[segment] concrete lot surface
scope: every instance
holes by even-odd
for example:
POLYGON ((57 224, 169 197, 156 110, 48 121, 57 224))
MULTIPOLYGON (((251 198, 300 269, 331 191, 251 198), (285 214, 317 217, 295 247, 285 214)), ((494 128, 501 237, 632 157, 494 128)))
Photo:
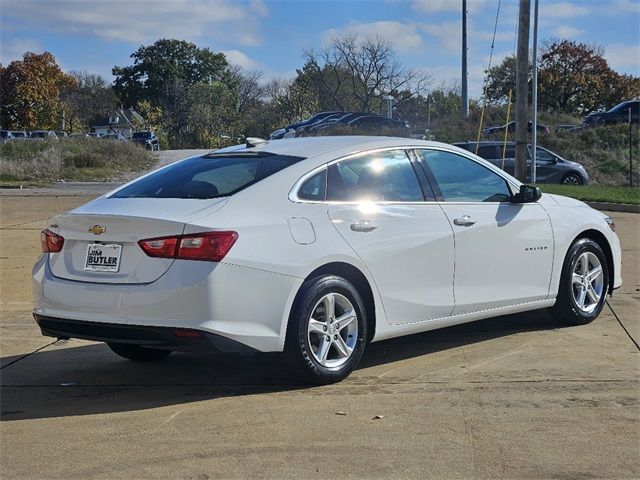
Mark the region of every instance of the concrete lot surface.
MULTIPOLYGON (((541 312, 510 316, 372 344, 357 371, 346 382, 326 387, 302 388, 286 374, 277 355, 236 356, 175 354, 158 363, 137 364, 120 359, 102 344, 76 340, 45 346, 55 340, 42 336, 31 317, 30 269, 39 252, 39 232, 47 217, 90 200, 90 196, 0 197, 0 341, 1 367, 0 478, 128 479, 135 478, 554 478, 640 478, 640 352, 608 307, 592 325, 565 328, 541 312)), ((636 343, 640 338, 640 215, 614 214, 624 249, 624 286, 609 302, 636 343)))

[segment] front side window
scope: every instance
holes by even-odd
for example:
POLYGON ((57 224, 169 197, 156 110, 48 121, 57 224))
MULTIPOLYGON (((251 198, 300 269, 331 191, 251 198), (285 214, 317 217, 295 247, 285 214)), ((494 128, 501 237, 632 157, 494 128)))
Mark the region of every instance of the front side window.
POLYGON ((477 151, 477 155, 484 159, 493 159, 502 158, 502 152, 498 153, 497 149, 495 145, 484 145, 479 147, 477 151))
POLYGON ((330 166, 328 171, 327 190, 327 200, 334 201, 368 201, 417 202, 424 201, 424 196, 414 170, 409 159, 404 151, 398 150, 367 154, 357 158, 346 160, 330 166))
POLYGON ((229 196, 303 159, 302 157, 297 157, 264 153, 259 155, 254 155, 246 153, 236 154, 213 154, 188 159, 177 163, 144 177, 113 194, 111 198, 185 198, 206 199, 229 196))
POLYGON ((433 150, 421 150, 419 153, 424 163, 433 176, 439 187, 445 202, 501 202, 508 201, 512 195, 506 181, 490 169, 470 159, 453 153, 433 150))
POLYGON ((542 148, 538 147, 536 147, 536 161, 551 162, 555 161, 555 156, 548 151, 542 148))

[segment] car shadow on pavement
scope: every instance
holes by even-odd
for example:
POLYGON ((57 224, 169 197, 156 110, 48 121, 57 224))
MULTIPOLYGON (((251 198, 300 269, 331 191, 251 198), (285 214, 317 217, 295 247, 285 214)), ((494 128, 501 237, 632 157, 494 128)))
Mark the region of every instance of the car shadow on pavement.
MULTIPOLYGON (((131 362, 115 356, 105 344, 90 344, 72 340, 64 344, 58 344, 27 357, 3 369, 0 378, 0 421, 7 421, 134 411, 227 397, 298 390, 311 387, 302 385, 287 373, 279 354, 234 355, 228 354, 174 354, 158 362, 144 363, 131 362)), ((561 327, 544 312, 528 313, 501 317, 374 343, 369 346, 358 369, 363 369, 428 355, 440 351, 499 338, 521 332, 552 329, 561 327)), ((0 358, 0 364, 6 365, 21 356, 0 358)), ((357 381, 357 372, 344 382, 357 381)))

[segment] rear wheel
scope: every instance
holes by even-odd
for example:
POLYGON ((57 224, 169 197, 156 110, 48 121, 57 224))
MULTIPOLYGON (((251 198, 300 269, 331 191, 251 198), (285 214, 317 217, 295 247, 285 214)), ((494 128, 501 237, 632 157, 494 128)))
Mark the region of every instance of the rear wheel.
POLYGON ((108 345, 112 351, 120 356, 130 360, 143 362, 159 360, 166 357, 172 353, 172 351, 145 347, 133 344, 119 343, 108 343, 108 345))
POLYGON ((591 239, 583 238, 575 242, 570 248, 564 263, 560 282, 560 286, 556 303, 550 310, 551 314, 558 320, 571 324, 578 325, 590 323, 598 316, 603 309, 609 287, 609 272, 606 258, 600 246, 591 239))
POLYGON ((359 362, 364 351, 367 335, 366 311, 360 294, 352 284, 339 276, 325 275, 305 282, 295 303, 290 316, 284 352, 284 356, 293 373, 307 383, 318 384, 327 384, 339 381, 347 377, 359 362))

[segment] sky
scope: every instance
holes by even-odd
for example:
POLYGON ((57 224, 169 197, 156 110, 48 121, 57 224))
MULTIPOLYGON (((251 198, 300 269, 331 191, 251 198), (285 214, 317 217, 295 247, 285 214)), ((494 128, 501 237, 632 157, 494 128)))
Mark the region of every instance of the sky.
MULTIPOLYGON (((99 74, 112 81, 111 67, 131 64, 130 55, 141 45, 148 45, 160 38, 184 39, 226 54, 229 61, 246 69, 262 71, 264 79, 294 77, 296 68, 303 66, 304 49, 320 49, 338 34, 352 33, 362 37, 381 36, 392 42, 400 60, 405 66, 423 71, 430 75, 433 87, 461 81, 461 0, 250 0, 242 1, 220 0, 0 0, 0 61, 3 65, 20 58, 27 51, 53 53, 64 71, 85 71, 99 74)), ((564 1, 540 0, 539 40, 566 39, 603 46, 609 65, 618 72, 640 76, 640 0, 581 0, 564 1)), ((469 88, 471 97, 480 97, 484 73, 489 64, 498 0, 468 0, 469 60, 469 88)), ((514 51, 518 10, 518 0, 501 0, 492 66, 514 51)))

